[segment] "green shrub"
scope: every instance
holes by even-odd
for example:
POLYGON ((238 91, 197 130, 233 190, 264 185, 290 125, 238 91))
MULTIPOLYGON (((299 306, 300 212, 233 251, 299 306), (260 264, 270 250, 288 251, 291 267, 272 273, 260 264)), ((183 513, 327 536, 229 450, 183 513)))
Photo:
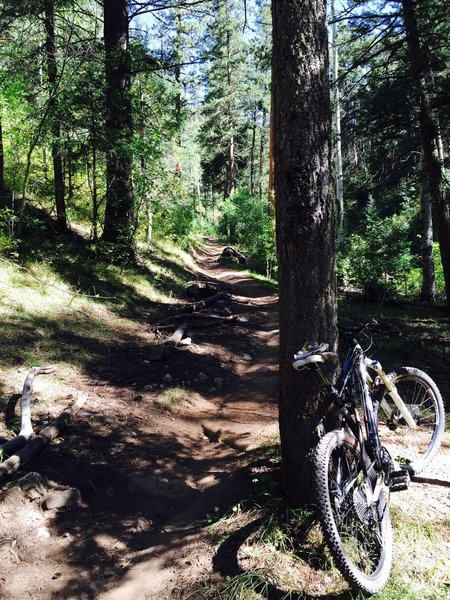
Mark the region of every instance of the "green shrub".
POLYGON ((238 190, 232 198, 225 200, 221 206, 221 214, 218 227, 220 234, 231 244, 237 245, 241 251, 245 252, 250 261, 252 267, 259 272, 271 275, 276 268, 276 250, 274 224, 273 219, 269 214, 267 202, 262 203, 259 199, 251 195, 245 190, 238 190))
POLYGON ((380 217, 373 201, 370 199, 364 212, 364 221, 360 231, 352 233, 347 239, 343 250, 338 257, 338 276, 340 284, 346 286, 353 286, 366 291, 370 296, 377 295, 393 294, 411 295, 410 283, 410 275, 418 260, 411 254, 410 226, 411 220, 411 210, 408 205, 398 214, 380 217))

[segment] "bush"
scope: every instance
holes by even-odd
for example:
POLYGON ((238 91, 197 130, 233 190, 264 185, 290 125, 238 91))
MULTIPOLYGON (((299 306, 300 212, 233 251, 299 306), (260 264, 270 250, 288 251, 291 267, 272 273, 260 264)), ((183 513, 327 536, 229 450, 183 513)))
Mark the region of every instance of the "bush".
POLYGON ((411 253, 410 227, 411 219, 409 205, 401 213, 388 216, 383 218, 379 216, 373 200, 369 200, 368 204, 364 213, 364 222, 361 232, 353 233, 347 239, 343 253, 338 256, 338 276, 340 284, 346 286, 353 286, 366 291, 372 299, 380 299, 388 294, 393 294, 411 295, 411 290, 409 286, 411 272, 417 265, 417 259, 411 253))
POLYGON ((276 268, 276 252, 274 223, 272 218, 269 214, 267 203, 261 203, 259 199, 251 195, 246 190, 238 190, 231 198, 224 201, 221 207, 221 214, 219 222, 219 233, 226 239, 228 243, 238 245, 239 249, 247 254, 251 264, 255 270, 270 276, 276 268))

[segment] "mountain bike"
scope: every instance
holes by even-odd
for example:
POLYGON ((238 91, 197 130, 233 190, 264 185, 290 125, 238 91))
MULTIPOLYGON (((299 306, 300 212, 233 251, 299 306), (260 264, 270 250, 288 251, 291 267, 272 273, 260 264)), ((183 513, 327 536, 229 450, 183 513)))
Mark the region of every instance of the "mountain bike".
POLYGON ((336 407, 342 421, 341 429, 327 433, 318 444, 315 455, 315 487, 318 515, 326 543, 337 566, 351 587, 370 594, 380 591, 386 584, 390 574, 392 562, 392 529, 389 512, 390 492, 405 490, 409 485, 411 476, 423 469, 430 463, 441 442, 444 430, 444 408, 440 392, 430 377, 418 369, 405 367, 394 373, 385 374, 379 361, 369 358, 358 340, 359 335, 375 329, 375 322, 356 327, 338 327, 349 343, 349 350, 337 381, 332 385, 322 367, 326 361, 339 359, 336 354, 328 351, 329 345, 312 346, 295 354, 293 365, 296 369, 311 369, 319 376, 325 402, 336 407))

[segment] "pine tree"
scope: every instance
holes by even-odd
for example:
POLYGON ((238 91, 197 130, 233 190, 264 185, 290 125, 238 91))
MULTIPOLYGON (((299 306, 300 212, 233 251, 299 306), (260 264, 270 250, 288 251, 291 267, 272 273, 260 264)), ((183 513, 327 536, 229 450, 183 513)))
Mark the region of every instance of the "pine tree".
POLYGON ((277 0, 273 5, 273 79, 274 101, 274 145, 279 276, 280 354, 280 429, 284 484, 291 504, 296 505, 311 502, 312 454, 321 434, 321 422, 326 410, 322 402, 318 383, 311 373, 297 372, 292 368, 293 354, 306 343, 328 342, 333 349, 336 341, 336 305, 334 271, 334 213, 330 185, 331 138, 331 117, 328 75, 328 52, 325 8, 322 0, 277 0))
POLYGON ((246 44, 241 33, 243 21, 241 12, 242 4, 236 0, 213 0, 214 17, 207 31, 207 56, 209 61, 206 73, 206 95, 202 111, 204 119, 200 137, 205 153, 203 164, 205 179, 214 191, 222 191, 224 199, 232 197, 237 186, 240 165, 244 143, 245 123, 242 110, 246 92, 244 85, 243 71, 246 53, 246 44))
POLYGON ((131 66, 129 50, 128 0, 108 0, 104 5, 105 72, 106 76, 106 128, 107 150, 107 197, 105 212, 103 239, 114 244, 120 254, 128 255, 133 254, 134 208, 134 200, 132 180, 132 147, 133 129, 130 90, 131 78, 131 66))

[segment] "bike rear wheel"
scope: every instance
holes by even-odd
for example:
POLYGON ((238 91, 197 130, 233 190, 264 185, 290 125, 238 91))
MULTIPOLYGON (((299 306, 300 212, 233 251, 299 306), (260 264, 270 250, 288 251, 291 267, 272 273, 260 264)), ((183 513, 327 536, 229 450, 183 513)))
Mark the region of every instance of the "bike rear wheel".
POLYGON ((395 385, 400 396, 407 407, 417 425, 414 429, 409 427, 389 395, 385 392, 379 412, 379 432, 382 445, 386 447, 391 456, 401 464, 406 464, 412 469, 414 473, 418 473, 430 464, 441 443, 444 432, 445 422, 445 415, 442 397, 434 381, 425 372, 409 367, 403 367, 396 372, 392 372, 387 376, 395 385), (387 409, 387 413, 383 410, 383 406, 387 409))
POLYGON ((327 545, 335 563, 351 587, 370 594, 380 591, 386 584, 390 574, 392 559, 392 531, 389 513, 389 491, 383 485, 377 499, 370 500, 371 483, 364 478, 363 461, 356 439, 342 430, 331 432, 323 437, 317 448, 315 463, 318 515, 327 545))

